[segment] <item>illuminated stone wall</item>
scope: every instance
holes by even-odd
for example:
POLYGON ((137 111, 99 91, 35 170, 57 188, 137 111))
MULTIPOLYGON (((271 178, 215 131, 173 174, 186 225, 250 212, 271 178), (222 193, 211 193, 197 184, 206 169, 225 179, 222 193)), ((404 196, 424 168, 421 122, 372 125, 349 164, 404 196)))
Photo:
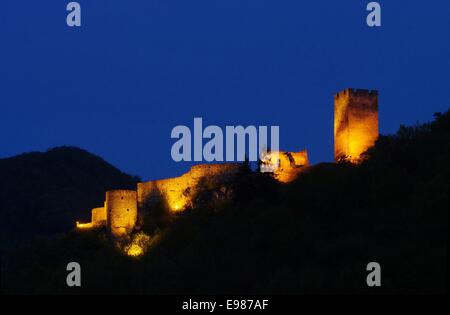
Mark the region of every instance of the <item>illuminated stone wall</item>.
POLYGON ((279 166, 274 172, 274 178, 283 183, 288 183, 292 181, 298 177, 298 176, 309 164, 307 152, 306 149, 298 152, 286 152, 282 151, 269 153, 266 156, 263 162, 265 164, 275 166, 279 166))
POLYGON ((99 207, 97 208, 93 208, 91 211, 91 222, 93 225, 94 226, 101 226, 106 225, 107 217, 106 211, 105 207, 99 207))
POLYGON ((117 237, 123 236, 129 234, 133 229, 136 223, 138 211, 137 206, 137 195, 135 190, 113 190, 106 192, 105 209, 106 207, 107 221, 108 227, 113 235, 117 237))
POLYGON ((347 89, 337 93, 334 97, 334 155, 336 161, 345 160, 356 163, 360 161, 361 154, 374 144, 378 136, 378 92, 374 91, 351 89, 347 89))
MULTIPOLYGON (((307 150, 301 150, 303 151, 295 152, 287 152, 287 154, 289 154, 293 160, 295 166, 308 166, 309 164, 307 150)), ((292 163, 291 164, 292 166, 292 163)))
POLYGON ((190 196, 188 188, 195 185, 195 183, 189 175, 185 174, 184 175, 176 178, 171 178, 146 182, 142 183, 138 183, 137 194, 138 192, 138 203, 140 208, 147 203, 151 204, 160 200, 164 200, 169 208, 174 212, 181 211, 190 206, 190 196))
POLYGON ((196 193, 196 188, 200 181, 210 184, 218 183, 225 177, 234 176, 239 169, 240 164, 206 164, 193 166, 190 171, 179 177, 173 178, 150 181, 148 182, 138 183, 137 188, 138 204, 140 208, 145 206, 145 204, 151 204, 160 200, 164 200, 172 212, 181 212, 192 205, 192 200, 196 193))
POLYGON ((106 208, 104 207, 99 207, 97 208, 93 208, 91 211, 91 222, 85 223, 76 222, 76 227, 80 229, 88 229, 95 228, 103 226, 105 226, 107 221, 106 208))

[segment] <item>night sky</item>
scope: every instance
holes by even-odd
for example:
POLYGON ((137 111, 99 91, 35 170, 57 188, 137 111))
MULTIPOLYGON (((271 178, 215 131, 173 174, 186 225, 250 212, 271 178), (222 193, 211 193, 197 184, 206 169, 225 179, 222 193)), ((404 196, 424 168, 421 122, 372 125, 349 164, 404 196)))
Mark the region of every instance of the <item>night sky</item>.
POLYGON ((0 158, 66 144, 78 146, 100 156, 122 170, 148 180, 176 176, 187 170, 191 164, 172 162, 170 151, 173 141, 170 137, 171 129, 178 124, 193 126, 193 117, 202 117, 204 125, 279 125, 281 149, 294 151, 307 148, 312 163, 333 160, 333 94, 347 87, 379 89, 380 133, 394 133, 401 124, 431 121, 434 112, 450 108, 450 1, 380 1, 382 8, 382 27, 370 29, 366 23, 366 1, 345 0, 341 1, 187 0, 79 1, 82 8, 82 28, 69 28, 66 24, 66 6, 69 1, 1 0, 0 8, 0 158))

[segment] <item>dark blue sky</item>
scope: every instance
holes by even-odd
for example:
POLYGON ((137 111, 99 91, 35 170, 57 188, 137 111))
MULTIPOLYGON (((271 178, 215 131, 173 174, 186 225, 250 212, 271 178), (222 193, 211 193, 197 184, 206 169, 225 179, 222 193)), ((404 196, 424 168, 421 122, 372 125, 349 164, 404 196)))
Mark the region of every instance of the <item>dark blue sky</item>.
POLYGON ((188 169, 189 164, 172 162, 170 149, 174 141, 170 137, 171 128, 179 124, 192 125, 194 116, 203 117, 204 124, 229 125, 279 125, 281 147, 286 150, 308 149, 312 163, 333 160, 333 93, 348 87, 379 89, 380 133, 394 133, 400 124, 430 121, 434 112, 450 108, 450 1, 382 1, 382 28, 369 28, 366 24, 366 4, 371 1, 344 0, 340 1, 210 0, 111 0, 105 1, 79 0, 82 7, 82 28, 69 28, 66 24, 66 5, 69 1, 1 0, 0 9, 0 158, 61 145, 76 145, 99 155, 124 171, 150 179, 176 176, 188 169))

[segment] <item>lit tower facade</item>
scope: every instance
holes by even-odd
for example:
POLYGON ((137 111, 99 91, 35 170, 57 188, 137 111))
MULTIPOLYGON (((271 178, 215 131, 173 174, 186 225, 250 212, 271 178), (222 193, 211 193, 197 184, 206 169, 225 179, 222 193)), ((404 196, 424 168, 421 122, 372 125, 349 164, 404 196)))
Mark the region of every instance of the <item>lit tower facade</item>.
POLYGON ((372 146, 373 146, 378 137, 378 92, 374 90, 371 91, 367 90, 355 89, 349 88, 337 93, 334 97, 334 153, 335 161, 346 160, 355 163, 360 162, 362 153, 372 146))

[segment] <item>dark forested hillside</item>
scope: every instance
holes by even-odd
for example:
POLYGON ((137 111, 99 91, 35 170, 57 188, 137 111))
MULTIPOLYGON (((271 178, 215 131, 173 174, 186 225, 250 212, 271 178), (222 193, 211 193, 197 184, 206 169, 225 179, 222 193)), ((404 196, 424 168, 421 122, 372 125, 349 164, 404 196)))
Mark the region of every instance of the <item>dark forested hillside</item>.
POLYGON ((70 231, 73 227, 76 219, 90 219, 90 209, 96 205, 102 206, 105 190, 116 188, 135 188, 135 184, 138 179, 123 173, 99 157, 88 152, 74 147, 59 147, 43 152, 34 152, 0 160, 0 188, 1 234, 2 248, 28 239, 37 235, 48 235, 70 231))
MULTIPOLYGON (((447 289, 447 255, 450 178, 450 112, 436 115, 432 123, 410 127, 401 127, 396 135, 381 136, 375 146, 367 154, 367 160, 360 165, 342 164, 319 164, 310 168, 291 184, 279 185, 265 174, 244 171, 236 184, 237 196, 236 202, 219 207, 200 207, 182 216, 173 217, 161 210, 153 212, 154 224, 144 230, 153 239, 149 251, 139 259, 127 257, 110 244, 106 231, 72 232, 52 240, 35 243, 35 251, 18 254, 6 273, 2 267, 2 289, 6 292, 37 293, 172 293, 207 294, 217 293, 240 294, 265 293, 444 293, 447 289), (81 264, 83 272, 82 287, 74 289, 65 286, 66 263, 75 260, 81 264), (378 262, 382 269, 382 287, 369 289, 366 284, 366 265, 372 261, 378 262)), ((64 190, 54 183, 39 192, 29 192, 34 183, 21 174, 22 181, 12 181, 15 185, 28 188, 21 196, 19 188, 6 190, 17 192, 13 200, 22 200, 20 196, 30 198, 25 211, 30 211, 43 194, 58 188, 58 194, 70 194, 85 182, 76 176, 68 178, 64 190)), ((94 202, 107 185, 97 187, 91 182, 94 202)), ((66 195, 64 202, 65 210, 76 198, 66 195)), ((3 194, 2 202, 8 199, 3 194)))

